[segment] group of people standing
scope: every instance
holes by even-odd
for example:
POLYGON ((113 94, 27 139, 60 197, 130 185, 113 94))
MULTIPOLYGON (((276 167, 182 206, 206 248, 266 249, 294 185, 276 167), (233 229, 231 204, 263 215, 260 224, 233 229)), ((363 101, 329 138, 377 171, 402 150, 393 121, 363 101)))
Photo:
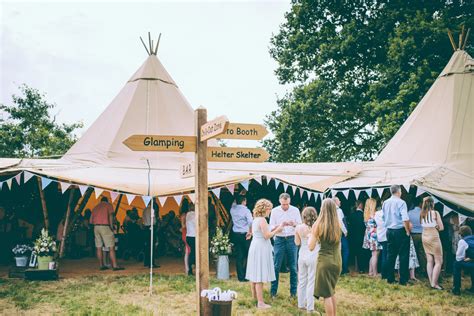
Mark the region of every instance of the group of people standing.
MULTIPOLYGON (((444 229, 440 213, 434 209, 434 199, 429 196, 424 198, 419 208, 409 212, 406 202, 402 199, 400 186, 394 185, 390 187, 391 197, 383 202, 381 208, 377 210, 377 201, 372 198, 356 204, 356 211, 346 218, 340 207, 340 202, 338 197, 323 199, 319 216, 313 207, 305 207, 302 212, 290 204, 290 196, 284 192, 279 199, 280 205, 274 208, 271 202, 265 199, 257 201, 252 212, 247 208, 245 197, 239 196, 236 204, 230 210, 233 224, 231 236, 236 255, 237 275, 239 281, 250 281, 253 295, 257 302, 257 308, 271 308, 263 301, 263 283, 271 282, 270 294, 272 298, 277 296, 280 270, 285 256, 288 265, 290 276, 290 297, 297 297, 298 307, 310 311, 314 310, 314 297, 323 298, 327 315, 335 315, 336 311, 335 289, 339 276, 348 272, 348 260, 351 243, 361 244, 361 248, 370 251, 369 276, 377 277, 380 257, 382 270, 381 277, 389 283, 396 283, 395 270, 399 272, 398 284, 406 286, 410 279, 415 279, 414 270, 420 264, 418 260, 424 265, 431 289, 442 290, 439 280, 443 257, 443 251, 439 233, 444 229), (415 244, 422 247, 423 252, 417 255, 415 244), (359 227, 353 223, 362 223, 359 227), (246 248, 250 239, 250 248, 246 248)), ((453 271, 453 293, 459 295, 460 289, 462 268, 471 274, 472 286, 469 291, 474 292, 474 237, 469 226, 462 226, 453 271)), ((356 263, 362 256, 356 250, 355 255, 356 263)))
POLYGON ((279 273, 285 256, 289 267, 290 277, 290 296, 297 298, 299 308, 310 311, 314 310, 314 297, 323 297, 327 315, 336 315, 335 287, 342 269, 342 263, 340 247, 341 237, 341 230, 335 202, 331 199, 324 199, 319 216, 313 207, 306 207, 301 214, 299 210, 290 204, 291 200, 289 194, 283 193, 279 199, 280 205, 274 208, 271 202, 265 199, 257 201, 253 210, 253 218, 248 216, 249 211, 245 206, 245 198, 239 198, 238 204, 231 209, 231 214, 234 225, 232 236, 236 249, 242 248, 244 233, 246 240, 252 238, 247 258, 246 269, 242 269, 242 250, 238 250, 237 254, 238 277, 240 281, 249 280, 251 284, 252 295, 257 301, 257 307, 261 309, 271 308, 263 299, 263 283, 271 282, 271 294, 272 298, 277 295, 279 282, 279 273), (266 217, 271 218, 268 224, 266 217), (273 238, 273 247, 271 242, 273 238))

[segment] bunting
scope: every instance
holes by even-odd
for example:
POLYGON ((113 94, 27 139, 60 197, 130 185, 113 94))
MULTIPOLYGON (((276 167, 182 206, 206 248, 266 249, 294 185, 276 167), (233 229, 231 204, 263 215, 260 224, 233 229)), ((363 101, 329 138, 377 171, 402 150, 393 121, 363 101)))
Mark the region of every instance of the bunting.
POLYGON ((47 178, 43 177, 41 177, 42 189, 43 191, 52 181, 52 179, 47 178))
POLYGON ((82 197, 86 191, 87 191, 88 187, 89 186, 83 185, 79 185, 79 189, 82 197))
POLYGON ((422 189, 418 187, 417 187, 415 196, 417 197, 423 194, 424 193, 426 192, 422 189))
POLYGON ((385 189, 386 188, 376 188, 377 193, 380 199, 381 198, 382 198, 383 193, 385 189))
POLYGON ((371 197, 373 191, 370 187, 369 189, 366 189, 365 191, 369 198, 371 197))
POLYGON ((230 184, 225 186, 227 187, 227 188, 232 195, 234 194, 235 184, 230 184))
POLYGON ((195 203, 195 193, 189 193, 188 196, 189 200, 193 203, 195 203))
POLYGON ((246 180, 240 183, 245 190, 248 191, 249 185, 249 180, 246 180))
POLYGON ((162 197, 158 197, 159 202, 161 207, 165 207, 164 206, 168 197, 166 196, 160 196, 162 197))
POLYGON ((22 172, 21 172, 17 174, 14 178, 19 186, 20 184, 21 186, 21 176, 22 172))
POLYGON ((121 194, 115 191, 109 191, 111 199, 111 202, 114 203, 117 198, 117 197, 121 194))
POLYGON ((350 190, 348 189, 344 190, 342 192, 345 198, 348 199, 349 194, 350 190))
POLYGON ((145 205, 146 208, 149 204, 152 198, 149 196, 142 196, 142 199, 145 205))
POLYGON ((66 192, 68 188, 72 185, 71 183, 61 182, 60 183, 61 191, 64 195, 65 190, 66 192))
POLYGON ((100 188, 95 187, 94 189, 95 193, 96 199, 100 199, 99 198, 103 192, 105 190, 100 188))
POLYGON ((27 171, 25 171, 24 174, 24 183, 27 183, 34 175, 34 174, 27 171))
POLYGON ((285 193, 286 191, 287 193, 288 185, 287 183, 283 183, 283 187, 285 193))
POLYGON ((183 195, 176 195, 172 197, 175 199, 175 200, 178 206, 182 205, 181 204, 181 200, 182 202, 183 195))
POLYGON ((128 205, 131 205, 133 201, 136 197, 136 195, 132 194, 125 194, 126 197, 128 202, 128 205))
POLYGON ((262 178, 263 177, 259 176, 255 178, 254 177, 254 181, 258 182, 261 186, 262 184, 262 178))
POLYGON ((281 182, 277 179, 274 179, 275 187, 275 189, 278 189, 278 187, 280 183, 281 182))
POLYGON ((5 181, 7 184, 8 189, 11 190, 12 182, 12 178, 9 179, 5 181))
POLYGON ((220 196, 221 188, 219 187, 217 188, 215 188, 211 190, 214 195, 218 198, 220 198, 220 196))

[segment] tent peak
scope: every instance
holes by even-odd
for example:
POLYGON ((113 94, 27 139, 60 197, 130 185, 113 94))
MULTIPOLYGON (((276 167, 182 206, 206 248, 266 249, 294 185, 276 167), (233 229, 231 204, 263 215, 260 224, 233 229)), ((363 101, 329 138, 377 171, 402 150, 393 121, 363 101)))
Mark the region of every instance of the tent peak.
POLYGON ((467 42, 470 32, 470 27, 467 31, 467 33, 465 33, 465 27, 466 26, 462 25, 461 30, 459 34, 459 41, 457 46, 455 42, 451 31, 452 30, 447 29, 449 39, 453 48, 454 51, 464 50, 466 46, 467 42))
POLYGON ((149 56, 154 55, 156 56, 160 41, 161 37, 161 33, 159 34, 155 47, 154 42, 151 38, 150 32, 148 32, 148 48, 146 45, 141 36, 140 35, 140 39, 143 45, 149 56))

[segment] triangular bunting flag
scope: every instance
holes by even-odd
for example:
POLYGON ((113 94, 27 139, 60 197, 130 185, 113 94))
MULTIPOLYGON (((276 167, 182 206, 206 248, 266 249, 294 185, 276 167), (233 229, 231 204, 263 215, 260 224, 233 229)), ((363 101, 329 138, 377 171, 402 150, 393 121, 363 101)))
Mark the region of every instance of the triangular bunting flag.
POLYGON ((249 182, 250 181, 246 180, 240 183, 245 190, 248 191, 249 186, 249 182))
POLYGON ((262 178, 263 177, 259 176, 255 178, 254 177, 254 181, 258 182, 261 186, 262 184, 262 178))
POLYGON ((289 185, 287 183, 283 183, 284 192, 287 192, 287 189, 289 185))
POLYGON ((164 206, 168 197, 166 196, 161 196, 163 197, 158 197, 159 202, 161 207, 165 207, 164 206))
POLYGON ((422 189, 418 187, 417 186, 416 193, 416 197, 420 196, 421 195, 426 192, 427 191, 425 191, 422 189))
POLYGON ((19 186, 20 184, 21 186, 21 176, 22 172, 21 172, 17 174, 14 178, 19 186))
POLYGON ((176 195, 172 197, 175 199, 175 200, 178 206, 182 205, 181 204, 181 200, 182 202, 183 195, 176 195))
POLYGON ((211 190, 214 195, 219 199, 220 197, 221 188, 219 187, 220 188, 215 188, 211 190))
POLYGON ((11 178, 5 181, 7 183, 7 187, 11 190, 12 183, 12 179, 14 178, 11 178))
POLYGON ((115 191, 109 191, 110 196, 111 198, 111 202, 114 203, 117 198, 117 197, 121 194, 115 191))
POLYGON ((135 198, 137 196, 133 194, 125 194, 126 197, 129 205, 131 205, 131 204, 135 198))
POLYGON ((64 195, 65 190, 66 192, 67 190, 71 185, 71 183, 61 182, 60 183, 61 191, 64 195))
POLYGON ((370 188, 368 189, 365 190, 365 191, 369 198, 371 197, 372 193, 372 189, 370 188))
POLYGON ((88 186, 83 185, 79 185, 79 189, 81 193, 81 195, 82 197, 87 190, 88 188, 88 186))
POLYGON ((142 199, 146 207, 148 206, 151 200, 151 197, 149 196, 142 196, 142 199))
POLYGON ((301 188, 299 188, 300 196, 302 200, 305 191, 301 188))
POLYGON ((402 184, 402 185, 405 189, 407 193, 409 192, 410 188, 410 184, 402 184))
POLYGON ((189 193, 188 196, 189 200, 193 203, 195 203, 195 193, 189 193))
POLYGON ((453 210, 445 205, 443 205, 443 217, 447 215, 448 214, 453 211, 453 210))
POLYGON ((356 200, 359 199, 360 193, 363 191, 358 190, 354 190, 354 192, 356 200))
POLYGON ((331 190, 330 192, 332 197, 335 197, 337 193, 337 191, 335 190, 331 190))
POLYGON ((42 187, 43 191, 52 181, 52 179, 41 177, 42 187))
POLYGON ((296 186, 291 186, 292 191, 293 195, 296 195, 296 190, 299 188, 296 186))
POLYGON ((466 220, 467 218, 468 217, 462 214, 458 213, 459 219, 459 225, 462 225, 466 220))
POLYGON ((277 179, 274 179, 275 185, 275 189, 278 189, 278 187, 280 183, 281 182, 277 179))
POLYGON ((234 194, 235 184, 230 184, 225 186, 227 187, 227 188, 232 195, 234 194))
POLYGON ((94 188, 96 199, 99 199, 100 196, 104 190, 105 189, 98 188, 96 187, 94 188))
POLYGON ((349 193, 350 190, 348 189, 344 190, 342 192, 345 198, 348 199, 349 193))
POLYGON ((24 183, 27 183, 34 175, 34 174, 27 171, 25 171, 24 174, 24 183))
POLYGON ((383 194, 384 190, 384 188, 376 188, 376 190, 378 194, 379 198, 381 198, 383 194))

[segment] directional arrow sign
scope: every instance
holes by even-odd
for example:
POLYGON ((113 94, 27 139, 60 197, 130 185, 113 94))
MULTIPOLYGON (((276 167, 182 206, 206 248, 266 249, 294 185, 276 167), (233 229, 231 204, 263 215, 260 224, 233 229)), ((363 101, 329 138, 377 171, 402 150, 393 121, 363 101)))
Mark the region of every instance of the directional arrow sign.
POLYGON ((264 138, 268 133, 268 131, 264 125, 256 124, 233 123, 229 123, 225 132, 217 138, 226 139, 232 139, 255 140, 260 140, 264 138))
POLYGON ((207 151, 207 155, 208 161, 231 162, 262 162, 267 160, 271 156, 264 149, 260 148, 247 148, 225 147, 208 147, 207 151))
POLYGON ((179 173, 181 178, 185 178, 194 177, 195 175, 195 166, 194 161, 190 161, 180 165, 179 173))
POLYGON ((185 152, 196 152, 196 137, 192 136, 180 136, 158 135, 132 135, 123 142, 123 143, 133 151, 162 151, 185 152))
POLYGON ((204 141, 217 136, 225 132, 226 130, 227 125, 229 122, 226 116, 221 116, 201 126, 201 141, 204 141))

